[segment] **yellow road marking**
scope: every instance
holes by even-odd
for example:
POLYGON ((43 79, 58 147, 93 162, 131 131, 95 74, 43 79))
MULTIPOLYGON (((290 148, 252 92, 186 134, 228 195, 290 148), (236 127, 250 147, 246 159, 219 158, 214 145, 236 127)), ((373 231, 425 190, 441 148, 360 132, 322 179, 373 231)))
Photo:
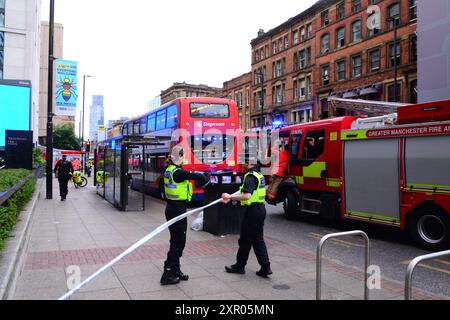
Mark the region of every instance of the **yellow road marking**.
MULTIPOLYGON (((425 264, 421 263, 420 263, 416 266, 419 267, 425 268, 427 269, 444 273, 450 275, 450 271, 440 268, 425 264)), ((409 265, 409 263, 413 260, 406 260, 401 263, 401 264, 405 265, 409 265)), ((442 260, 434 260, 432 261, 437 261, 442 263, 449 264, 450 266, 450 262, 449 262, 442 260)))
MULTIPOLYGON (((366 246, 355 243, 347 241, 345 241, 340 239, 332 238, 331 240, 335 242, 340 242, 338 243, 344 244, 349 246, 364 247, 366 246)), ((320 234, 314 233, 309 233, 313 235, 321 238, 325 236, 320 234)))
POLYGON ((437 259, 433 260, 435 261, 443 264, 450 265, 450 262, 448 261, 437 259))
MULTIPOLYGON (((351 246, 347 244, 341 242, 336 239, 332 239, 330 240, 336 244, 343 246, 347 248, 350 248, 351 246)), ((320 240, 324 237, 323 236, 317 235, 310 233, 309 236, 315 239, 320 240)))

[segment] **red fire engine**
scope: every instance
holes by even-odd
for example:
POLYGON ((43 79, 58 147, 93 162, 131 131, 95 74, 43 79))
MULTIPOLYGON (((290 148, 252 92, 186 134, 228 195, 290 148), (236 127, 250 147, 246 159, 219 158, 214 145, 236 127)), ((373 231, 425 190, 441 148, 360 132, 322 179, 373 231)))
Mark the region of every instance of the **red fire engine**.
POLYGON ((396 114, 370 118, 344 117, 291 126, 281 129, 279 133, 281 139, 289 139, 289 147, 290 159, 287 179, 283 182, 272 204, 283 202, 285 214, 289 218, 302 214, 315 214, 325 218, 337 218, 359 220, 396 227, 408 231, 417 244, 428 249, 437 250, 450 247, 450 100, 438 102, 400 107, 396 114))

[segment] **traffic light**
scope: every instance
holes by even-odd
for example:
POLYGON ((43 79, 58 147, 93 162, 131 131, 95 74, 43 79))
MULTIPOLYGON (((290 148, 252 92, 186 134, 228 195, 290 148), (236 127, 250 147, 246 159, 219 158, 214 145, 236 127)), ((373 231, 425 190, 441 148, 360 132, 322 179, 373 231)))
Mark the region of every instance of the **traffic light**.
POLYGON ((90 140, 88 139, 86 142, 86 152, 89 153, 90 152, 91 144, 90 140))

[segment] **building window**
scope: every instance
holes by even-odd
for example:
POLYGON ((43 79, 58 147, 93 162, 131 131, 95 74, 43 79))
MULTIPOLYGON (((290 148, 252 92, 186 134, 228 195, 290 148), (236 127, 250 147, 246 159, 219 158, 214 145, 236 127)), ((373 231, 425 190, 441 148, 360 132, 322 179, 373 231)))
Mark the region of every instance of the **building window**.
POLYGON ((277 52, 277 46, 276 42, 272 42, 272 54, 276 54, 277 52))
POLYGON ((0 0, 0 27, 4 27, 5 25, 5 0, 0 0))
POLYGON ((0 32, 0 79, 3 79, 3 75, 4 57, 4 32, 0 32))
POLYGON ((259 50, 256 50, 255 53, 255 61, 258 62, 259 60, 259 50))
POLYGON ((373 50, 369 51, 369 66, 371 73, 380 69, 380 50, 378 49, 373 50))
POLYGON ((301 27, 300 30, 300 41, 302 42, 306 40, 305 32, 305 28, 303 27, 301 27))
POLYGON ((352 12, 356 12, 360 10, 361 10, 361 0, 353 0, 352 3, 352 12))
POLYGON ((396 48, 394 50, 394 44, 392 43, 393 44, 389 44, 389 66, 393 68, 393 67, 398 66, 401 64, 401 47, 399 43, 396 44, 396 48))
POLYGON ((261 48, 260 51, 260 56, 261 60, 265 59, 265 55, 264 48, 261 48))
POLYGON ((301 78, 303 79, 295 80, 294 81, 294 100, 304 99, 306 96, 307 89, 306 85, 306 81, 305 78, 301 78))
POLYGON ((311 23, 307 25, 307 37, 308 39, 312 38, 313 34, 313 28, 311 23))
POLYGON ((289 48, 289 38, 287 34, 284 38, 285 49, 289 48))
POLYGON ((306 65, 307 67, 311 66, 311 47, 307 47, 309 48, 306 48, 306 65))
POLYGON ((336 8, 337 20, 343 19, 345 16, 345 2, 342 2, 338 4, 336 8))
POLYGON ((278 41, 278 48, 279 46, 278 50, 280 53, 283 49, 283 40, 281 37, 278 41))
POLYGON ((409 10, 410 20, 416 20, 417 18, 417 0, 409 0, 409 10))
POLYGON ((299 40, 298 31, 294 31, 293 34, 293 38, 294 44, 298 44, 299 40))
POLYGON ((274 62, 273 63, 273 78, 276 78, 281 76, 284 74, 285 66, 285 58, 278 60, 274 62))
POLYGON ((329 25, 329 13, 327 9, 326 11, 322 12, 321 17, 321 23, 322 27, 329 25))
POLYGON ((248 107, 250 104, 250 91, 248 88, 246 91, 246 106, 248 107))
POLYGON ((330 82, 330 69, 329 65, 326 65, 321 67, 321 71, 322 85, 328 85, 330 82))
POLYGON ((265 48, 265 55, 267 59, 269 56, 269 45, 266 45, 265 48))
POLYGON ((343 27, 341 27, 337 29, 336 34, 336 48, 341 48, 345 46, 345 28, 343 27))
POLYGON ((325 54, 325 53, 329 52, 329 34, 327 33, 321 37, 321 54, 325 54))
POLYGON ((417 62, 417 37, 416 35, 412 35, 410 38, 410 62, 412 63, 417 62))
POLYGON ((399 102, 401 98, 401 85, 399 84, 396 86, 397 90, 395 90, 395 85, 393 84, 392 84, 388 86, 388 101, 391 102, 399 102))
POLYGON ((336 63, 336 69, 337 81, 341 81, 345 80, 345 71, 346 73, 345 66, 345 60, 341 60, 336 63))
POLYGON ((282 104, 284 100, 284 93, 285 85, 283 84, 281 85, 280 85, 272 87, 272 103, 275 104, 282 104))
POLYGON ((362 39, 361 30, 361 20, 358 20, 352 23, 352 41, 354 42, 358 41, 362 39))
POLYGON ((264 98, 266 94, 266 90, 263 90, 263 97, 261 97, 261 91, 259 91, 254 93, 255 109, 261 109, 262 107, 263 98, 264 98))
POLYGON ((296 53, 296 57, 294 57, 295 62, 296 62, 295 66, 295 70, 297 70, 302 69, 306 67, 306 63, 305 50, 302 50, 296 53))
POLYGON ((391 5, 388 9, 388 16, 387 20, 388 22, 388 26, 389 30, 392 30, 394 28, 394 24, 395 26, 399 26, 400 24, 400 7, 399 3, 398 3, 391 5))
POLYGON ((353 78, 358 77, 362 75, 362 62, 361 55, 357 55, 352 57, 352 76, 353 78))

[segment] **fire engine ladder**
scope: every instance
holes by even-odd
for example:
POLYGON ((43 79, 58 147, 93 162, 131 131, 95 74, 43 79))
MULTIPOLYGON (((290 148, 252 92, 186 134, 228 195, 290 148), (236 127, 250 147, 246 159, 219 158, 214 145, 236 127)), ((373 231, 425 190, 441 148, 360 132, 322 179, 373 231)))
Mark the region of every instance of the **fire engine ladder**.
POLYGON ((328 98, 328 100, 333 108, 339 108, 351 111, 361 115, 367 115, 372 117, 396 113, 398 108, 401 107, 411 105, 409 104, 389 102, 367 100, 357 99, 347 99, 332 97, 328 98))

